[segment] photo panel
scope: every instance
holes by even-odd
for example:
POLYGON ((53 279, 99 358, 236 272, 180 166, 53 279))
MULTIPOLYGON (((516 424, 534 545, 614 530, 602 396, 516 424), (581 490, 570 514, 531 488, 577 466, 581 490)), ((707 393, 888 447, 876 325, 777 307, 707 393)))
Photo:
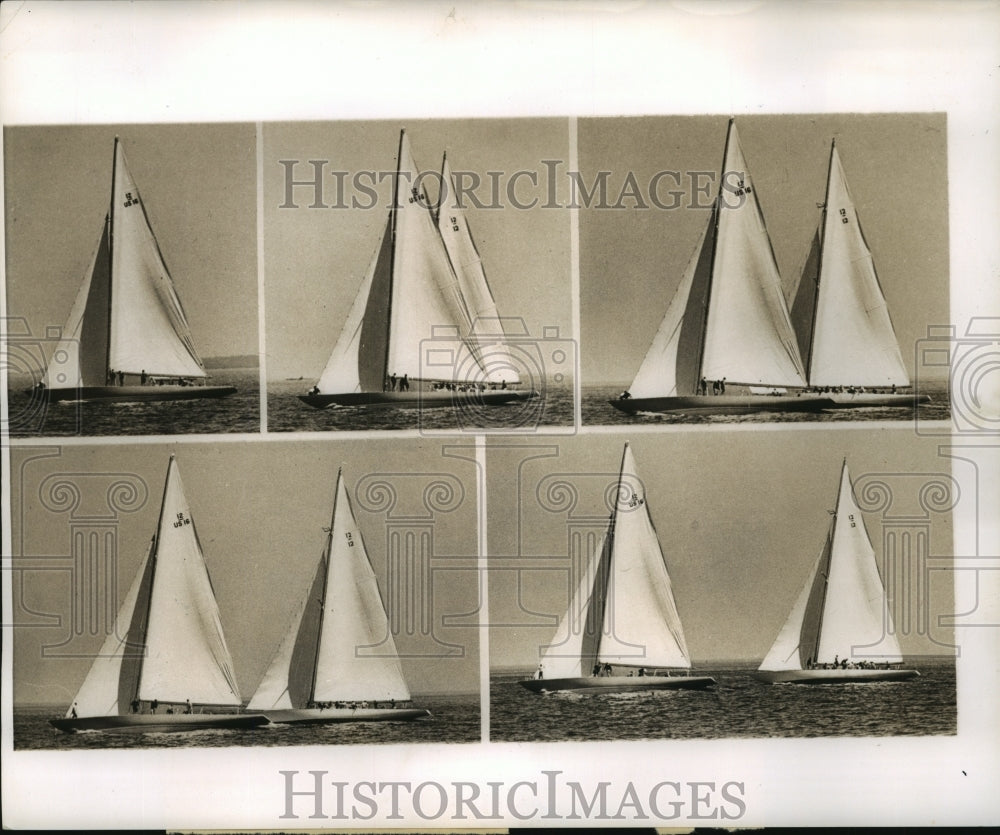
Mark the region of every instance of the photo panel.
POLYGON ((18 447, 12 453, 12 526, 14 748, 54 750, 478 742, 480 729, 475 451, 470 447, 371 440, 361 444, 332 442, 131 444, 18 447))
POLYGON ((256 208, 256 143, 253 123, 233 124, 7 125, 4 130, 4 155, 9 433, 11 437, 239 433, 260 431, 256 208))
POLYGON ((572 427, 577 354, 571 315, 570 213, 567 209, 568 125, 566 118, 264 123, 262 128, 263 156, 265 288, 267 319, 268 428, 269 432, 392 429, 534 432, 537 428, 572 427))

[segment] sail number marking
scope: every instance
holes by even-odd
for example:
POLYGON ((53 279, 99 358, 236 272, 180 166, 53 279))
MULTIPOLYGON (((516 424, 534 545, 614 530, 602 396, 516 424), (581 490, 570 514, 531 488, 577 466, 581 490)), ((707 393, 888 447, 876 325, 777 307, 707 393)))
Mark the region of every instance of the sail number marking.
POLYGON ((173 522, 173 527, 178 528, 187 525, 191 524, 190 518, 186 517, 183 512, 178 512, 176 515, 176 521, 173 522))
POLYGON ((138 205, 140 201, 136 195, 134 198, 131 192, 126 192, 124 206, 127 207, 134 205, 138 205))
POLYGON ((850 527, 854 528, 856 525, 853 514, 848 515, 848 519, 850 523, 850 527))
POLYGON ((353 537, 352 532, 349 531, 345 533, 345 537, 347 541, 348 547, 354 547, 355 543, 353 537))
POLYGON ((846 209, 842 208, 838 211, 841 217, 842 223, 846 224, 849 222, 846 216, 846 209))

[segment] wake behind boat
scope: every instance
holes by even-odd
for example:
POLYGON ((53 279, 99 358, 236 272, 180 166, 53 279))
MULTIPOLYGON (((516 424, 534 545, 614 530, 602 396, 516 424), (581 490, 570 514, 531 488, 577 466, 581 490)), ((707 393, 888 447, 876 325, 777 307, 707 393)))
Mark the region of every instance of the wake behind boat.
POLYGON ((932 401, 928 395, 905 390, 911 385, 874 264, 834 141, 831 145, 826 192, 820 221, 790 310, 812 390, 833 401, 833 408, 915 407, 932 401))
POLYGON ((901 668, 902 656, 869 536, 852 492, 846 459, 843 464, 836 508, 824 547, 791 612, 756 674, 759 679, 771 683, 830 684, 905 680, 920 676, 917 670, 901 668))
POLYGON ((272 723, 320 724, 359 721, 406 721, 430 716, 429 711, 408 705, 411 698, 374 573, 341 475, 338 471, 333 507, 333 514, 324 549, 313 582, 247 709, 264 713, 272 723))
POLYGON ((806 381, 771 244, 733 119, 729 123, 718 192, 707 226, 655 336, 629 389, 609 404, 623 412, 694 412, 726 414, 765 411, 816 411, 833 406, 832 400, 804 392, 806 381))
POLYGON ((587 564, 581 580, 534 677, 518 683, 534 692, 575 691, 586 694, 682 689, 704 689, 716 684, 711 677, 690 675, 691 662, 663 554, 646 505, 644 487, 637 474, 633 455, 627 443, 624 449, 615 496, 615 506, 606 531, 587 564))
POLYGON ((523 389, 518 364, 513 357, 446 158, 442 161, 440 205, 436 211, 429 201, 406 134, 401 131, 393 202, 383 235, 326 366, 315 386, 298 399, 318 409, 332 406, 429 408, 471 404, 498 405, 539 397, 536 390, 523 389))
POLYGON ((115 625, 102 646, 65 718, 49 720, 61 732, 98 731, 121 733, 177 732, 210 729, 244 728, 267 724, 267 717, 258 713, 244 713, 208 572, 173 455, 168 466, 157 528, 145 558, 117 615, 115 625))
POLYGON ((107 401, 132 402, 224 397, 237 391, 233 386, 207 386, 207 374, 193 343, 185 312, 159 247, 137 187, 129 171, 121 143, 116 136, 114 148, 111 201, 99 241, 63 331, 40 383, 27 392, 53 403, 107 401))

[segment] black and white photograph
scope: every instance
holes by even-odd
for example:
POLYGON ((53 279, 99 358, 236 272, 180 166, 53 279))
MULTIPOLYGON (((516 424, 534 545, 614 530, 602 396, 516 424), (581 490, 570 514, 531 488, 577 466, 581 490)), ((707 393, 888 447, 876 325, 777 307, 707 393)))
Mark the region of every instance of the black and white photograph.
POLYGON ((3 259, 0 293, 0 796, 4 825, 13 829, 216 831, 516 831, 530 829, 988 825, 1000 818, 1000 520, 1000 217, 1000 2, 975 0, 819 3, 684 0, 630 4, 522 2, 164 2, 22 0, 0 4, 3 259))
POLYGON ((571 339, 568 121, 557 119, 334 122, 263 125, 268 407, 270 431, 317 431, 361 429, 439 429, 470 432, 492 429, 533 432, 542 427, 572 427, 577 344, 571 339))
POLYGON ((132 125, 7 126, 4 131, 9 429, 11 436, 148 435, 255 432, 260 429, 260 389, 258 368, 255 134, 253 124, 132 125))
POLYGON ((584 423, 603 424, 872 421, 949 418, 947 368, 926 358, 928 342, 949 323, 947 121, 945 113, 889 114, 754 114, 738 117, 706 116, 579 120, 581 178, 590 189, 581 212, 581 330, 584 423))

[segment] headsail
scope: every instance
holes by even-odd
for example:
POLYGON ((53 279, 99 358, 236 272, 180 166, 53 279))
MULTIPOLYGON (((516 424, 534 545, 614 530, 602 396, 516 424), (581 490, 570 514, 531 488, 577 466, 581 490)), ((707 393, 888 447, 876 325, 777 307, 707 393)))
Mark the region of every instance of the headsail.
POLYGON ((470 341, 476 348, 476 356, 485 372, 485 383, 519 383, 520 379, 504 339, 505 335, 497 307, 487 281, 482 261, 472 237, 467 218, 446 157, 442 161, 441 184, 437 222, 437 226, 453 269, 457 277, 467 316, 472 323, 470 341))
POLYGON ((784 297, 779 273, 756 193, 733 120, 730 120, 716 215, 717 227, 711 289, 701 375, 710 380, 725 378, 731 383, 804 387, 805 376, 784 297))
POLYGON ((149 607, 147 631, 147 652, 139 682, 139 699, 237 706, 241 703, 230 654, 222 630, 219 611, 175 460, 170 458, 155 545, 155 574, 149 607))
POLYGON ((873 259, 862 232, 857 212, 849 190, 835 143, 831 149, 822 238, 822 247, 817 280, 809 362, 809 383, 814 386, 860 385, 867 386, 908 386, 910 382, 876 273, 873 259))

